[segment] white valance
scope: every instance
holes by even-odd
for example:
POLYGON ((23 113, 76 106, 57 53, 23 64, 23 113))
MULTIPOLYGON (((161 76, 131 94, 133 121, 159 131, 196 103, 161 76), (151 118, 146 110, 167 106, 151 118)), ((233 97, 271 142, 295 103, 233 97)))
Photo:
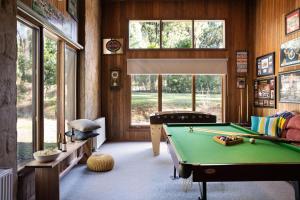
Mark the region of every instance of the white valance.
POLYGON ((210 75, 217 74, 227 74, 227 64, 228 58, 223 58, 219 59, 127 59, 127 75, 138 74, 212 74, 210 75))

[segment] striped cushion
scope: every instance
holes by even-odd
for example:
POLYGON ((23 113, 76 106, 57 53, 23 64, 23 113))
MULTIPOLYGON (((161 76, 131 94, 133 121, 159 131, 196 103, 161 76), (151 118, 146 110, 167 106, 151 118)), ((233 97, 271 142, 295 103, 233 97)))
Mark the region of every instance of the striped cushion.
POLYGON ((277 136, 277 132, 278 118, 276 117, 271 117, 273 118, 268 118, 268 122, 266 127, 265 134, 272 136, 277 136))
POLYGON ((251 116, 251 130, 255 131, 256 133, 258 131, 258 127, 259 117, 257 116, 251 116))
POLYGON ((266 132, 266 128, 268 124, 268 118, 266 117, 259 117, 258 128, 257 132, 259 132, 261 134, 265 134, 266 132))
POLYGON ((255 131, 261 134, 264 134, 272 136, 277 136, 277 132, 278 118, 276 117, 263 117, 251 116, 251 130, 255 131))

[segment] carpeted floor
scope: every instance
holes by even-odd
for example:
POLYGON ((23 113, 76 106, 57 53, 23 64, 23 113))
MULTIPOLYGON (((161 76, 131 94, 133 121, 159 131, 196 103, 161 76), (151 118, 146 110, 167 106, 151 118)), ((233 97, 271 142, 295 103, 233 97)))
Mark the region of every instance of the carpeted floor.
MULTIPOLYGON (((152 150, 150 142, 123 142, 121 143, 112 143, 104 144, 98 151, 111 154, 115 160, 115 166, 112 171, 104 173, 97 173, 88 171, 85 165, 78 165, 68 174, 61 180, 61 186, 60 191, 62 200, 156 200, 196 200, 199 195, 198 185, 194 183, 191 190, 187 192, 183 192, 183 182, 181 179, 177 180, 170 180, 173 170, 173 165, 165 143, 161 143, 161 153, 158 157, 153 157, 152 150)), ((208 183, 208 200, 294 200, 294 191, 292 186, 286 182, 231 182, 221 183, 208 183)))

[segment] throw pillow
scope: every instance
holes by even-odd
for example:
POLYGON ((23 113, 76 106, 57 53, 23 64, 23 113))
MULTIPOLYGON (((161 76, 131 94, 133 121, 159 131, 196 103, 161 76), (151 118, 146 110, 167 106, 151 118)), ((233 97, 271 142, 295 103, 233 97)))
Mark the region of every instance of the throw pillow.
POLYGON ((300 115, 296 115, 290 119, 288 125, 287 123, 287 128, 289 129, 293 128, 294 129, 299 129, 300 131, 300 115))
POLYGON ((251 116, 251 130, 255 131, 256 133, 258 131, 258 127, 259 117, 257 116, 251 116))
POLYGON ((264 134, 266 133, 266 129, 268 121, 268 118, 266 117, 259 117, 258 128, 257 132, 261 133, 259 134, 264 134))
POLYGON ((300 140, 300 131, 299 129, 295 129, 291 128, 292 129, 288 129, 286 134, 286 138, 292 140, 300 140))
POLYGON ((265 134, 272 136, 275 136, 273 137, 277 136, 277 129, 278 123, 278 119, 277 117, 273 117, 271 118, 267 118, 267 120, 265 134))
POLYGON ((101 127, 95 122, 91 120, 85 119, 77 119, 79 120, 75 120, 71 121, 68 123, 70 127, 83 132, 92 131, 101 127))
MULTIPOLYGON (((98 136, 100 134, 96 133, 92 132, 93 131, 83 132, 78 130, 74 130, 75 139, 78 140, 85 140, 92 137, 98 136)), ((72 131, 69 131, 64 134, 66 135, 70 137, 71 137, 72 133, 72 131)))
POLYGON ((251 130, 255 131, 261 134, 264 134, 272 136, 277 136, 277 132, 278 118, 276 117, 263 117, 251 116, 251 130))

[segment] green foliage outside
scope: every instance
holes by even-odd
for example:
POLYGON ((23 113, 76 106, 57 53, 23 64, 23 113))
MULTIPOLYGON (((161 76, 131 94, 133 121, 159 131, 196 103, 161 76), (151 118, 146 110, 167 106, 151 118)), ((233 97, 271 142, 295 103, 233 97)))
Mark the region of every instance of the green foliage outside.
MULTIPOLYGON (((134 124, 145 124, 149 123, 149 118, 150 114, 158 111, 158 106, 157 75, 132 75, 131 122, 134 124)), ((192 75, 163 75, 162 78, 163 82, 162 105, 163 111, 178 110, 192 110, 192 75)), ((221 76, 207 75, 197 75, 195 80, 196 94, 196 111, 208 112, 217 115, 218 121, 221 121, 222 117, 222 78, 221 76)))
POLYGON ((192 76, 188 75, 163 75, 162 80, 163 78, 163 93, 191 93, 192 89, 192 76))
POLYGON ((56 41, 50 39, 46 37, 44 37, 44 87, 48 90, 50 87, 55 85, 56 87, 56 73, 57 55, 57 45, 56 41))
MULTIPOLYGON (((192 75, 162 75, 163 83, 163 93, 191 93, 192 87, 192 75)), ((209 91, 213 94, 217 94, 221 93, 222 77, 215 75, 197 75, 195 80, 196 92, 199 93, 206 91, 209 91)), ((132 75, 132 91, 145 92, 153 93, 157 91, 157 75, 132 75)))
POLYGON ((192 48, 193 46, 192 42, 194 36, 195 48, 225 48, 224 21, 219 20, 194 20, 196 21, 189 20, 162 21, 162 30, 160 30, 160 23, 159 21, 139 21, 133 20, 129 22, 129 48, 134 49, 147 49, 160 48, 160 31, 162 36, 161 40, 162 42, 162 48, 192 48), (194 31, 193 33, 192 26, 194 22, 194 31))
POLYGON ((129 47, 133 49, 138 48, 147 48, 151 49, 160 47, 160 25, 158 21, 150 21, 146 22, 140 21, 130 21, 129 24, 129 31, 130 29, 129 38, 129 47))
POLYGON ((224 48, 224 41, 225 39, 223 35, 224 25, 222 22, 212 21, 195 21, 195 47, 198 48, 224 48))
POLYGON ((173 22, 163 22, 162 41, 162 47, 165 48, 192 48, 192 21, 175 21, 173 22))
POLYGON ((32 68, 33 62, 32 55, 33 57, 32 46, 32 30, 28 28, 24 25, 18 22, 17 27, 18 27, 17 32, 17 56, 18 54, 17 63, 16 75, 17 93, 17 105, 26 105, 31 104, 31 100, 32 80, 32 68))

